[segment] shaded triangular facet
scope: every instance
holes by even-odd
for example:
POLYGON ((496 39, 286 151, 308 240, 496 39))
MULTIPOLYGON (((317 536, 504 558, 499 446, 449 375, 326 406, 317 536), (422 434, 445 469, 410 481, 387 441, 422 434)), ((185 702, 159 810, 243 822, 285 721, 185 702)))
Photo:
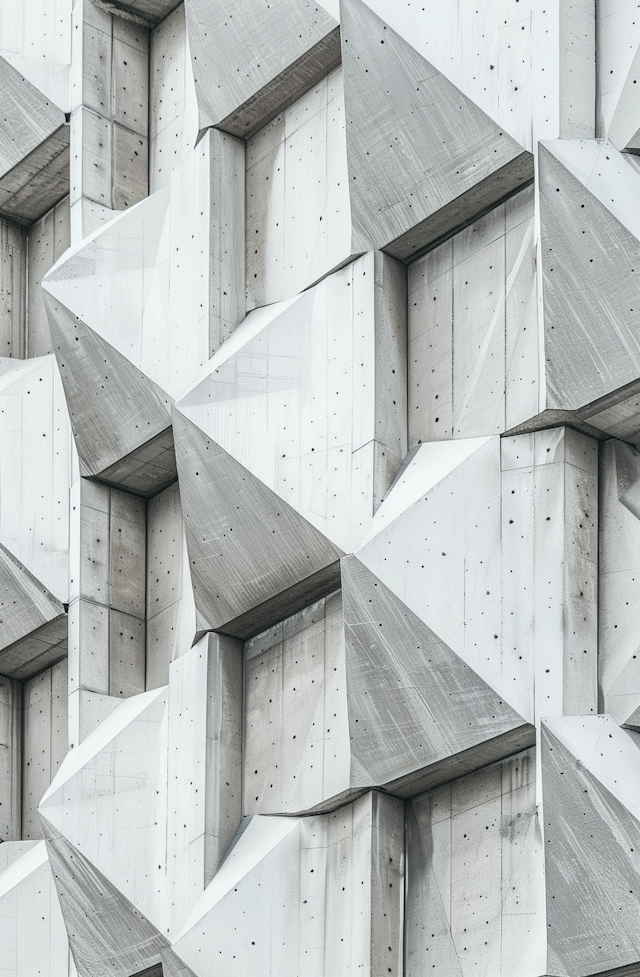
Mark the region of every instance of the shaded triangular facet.
MULTIPOLYGON (((548 925, 548 973, 559 974, 608 972, 640 961, 640 937, 637 924, 640 913, 640 888, 637 881, 640 868, 640 824, 629 811, 543 723, 541 749, 548 925)), ((638 781, 640 763, 625 775, 638 781)))
POLYGON ((594 141, 559 141, 540 143, 539 158, 540 215, 542 248, 547 398, 549 407, 576 410, 637 379, 640 374, 640 339, 637 326, 640 310, 637 298, 640 281, 640 222, 637 215, 637 197, 640 190, 640 178, 612 147, 594 141))
POLYGON ((66 927, 75 962, 81 977, 127 977, 160 962, 160 952, 168 946, 167 941, 151 923, 76 849, 41 815, 41 819, 51 866, 66 927))
POLYGON ((0 56, 0 89, 3 93, 3 108, 0 123, 0 177, 13 168, 41 143, 58 130, 65 122, 65 113, 51 102, 15 68, 4 58, 0 56))
POLYGON ((154 383, 112 346, 95 333, 45 290, 44 295, 56 356, 60 370, 83 474, 87 476, 97 476, 129 455, 166 430, 170 423, 170 398, 154 383))
POLYGON ((293 613, 334 589, 339 577, 337 562, 343 553, 292 508, 208 437, 179 411, 175 410, 173 423, 181 494, 194 595, 201 624, 207 621, 212 629, 244 638, 293 613))
POLYGON ((354 556, 341 560, 347 671, 347 687, 352 753, 370 776, 370 783, 410 795, 532 745, 534 729, 473 671, 354 556))
POLYGON ((533 158, 524 149, 360 0, 343 0, 341 7, 341 33, 345 94, 347 149, 355 252, 378 247, 403 260, 450 234, 533 178, 533 158))
POLYGON ((298 98, 338 63, 340 56, 337 24, 327 11, 310 0, 281 0, 277 3, 266 4, 261 0, 242 0, 230 9, 226 0, 186 0, 187 23, 201 131, 210 126, 216 126, 237 136, 246 138, 298 98))
MULTIPOLYGON (((65 613, 63 604, 20 563, 5 547, 0 544, 0 652, 28 635, 56 619, 65 613)), ((2 660, 0 656, 0 673, 2 673, 2 660)))

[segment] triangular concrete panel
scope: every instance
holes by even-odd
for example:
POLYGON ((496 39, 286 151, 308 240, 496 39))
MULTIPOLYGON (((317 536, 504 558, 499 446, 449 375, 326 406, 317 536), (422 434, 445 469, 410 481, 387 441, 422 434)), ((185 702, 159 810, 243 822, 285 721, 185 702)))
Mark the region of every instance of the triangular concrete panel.
POLYGON ((640 213, 637 206, 640 178, 611 144, 593 140, 555 140, 539 144, 539 188, 542 253, 547 402, 550 408, 576 410, 625 386, 640 377, 640 304, 637 299, 640 282, 640 213))
POLYGON ((241 0, 230 7, 226 0, 187 0, 185 7, 201 134, 207 127, 214 126, 245 139, 298 98, 322 77, 339 64, 340 49, 337 23, 327 11, 310 0, 281 0, 267 4, 260 0, 241 0))
POLYGON ((28 635, 66 614, 63 604, 20 563, 5 547, 0 544, 0 674, 3 674, 2 667, 3 657, 1 653, 28 635))
POLYGON ((243 639, 307 605, 335 588, 339 578, 338 562, 343 553, 299 514, 206 435, 178 410, 174 410, 174 430, 180 489, 195 600, 201 624, 208 622, 209 628, 243 639))
POLYGON ((532 745, 534 728, 524 720, 354 556, 341 560, 347 671, 347 689, 352 754, 369 774, 370 782, 407 797, 532 745))
MULTIPOLYGON (((542 724, 541 754, 548 924, 548 973, 556 975, 600 973, 637 964, 640 960, 640 937, 637 924, 640 913, 640 890, 637 883, 640 870, 640 822, 558 735, 569 717, 542 724)), ((631 743, 631 763, 619 772, 628 782, 627 789, 637 793, 640 782, 640 751, 631 743)), ((618 759, 608 745, 614 741, 602 727, 600 770, 618 759)), ((584 721, 602 726, 607 717, 598 716, 584 721)), ((578 748, 581 738, 572 738, 578 748)))
POLYGON ((0 121, 0 178, 19 163, 38 146, 65 124, 65 113, 50 101, 15 68, 4 58, 0 56, 0 89, 3 93, 3 109, 0 121))
POLYGON ((52 871, 75 963, 81 977, 127 977, 161 962, 161 950, 168 948, 168 942, 139 910, 66 839, 41 814, 41 821, 52 871))
POLYGON ((353 229, 353 253, 379 248, 402 261, 437 243, 533 179, 533 159, 523 148, 360 0, 341 0, 341 38, 345 93, 347 146, 353 229))
POLYGON ((170 424, 171 399, 164 392, 112 346, 91 330, 88 326, 45 290, 44 295, 55 351, 63 383, 83 476, 98 476, 166 431, 170 424))

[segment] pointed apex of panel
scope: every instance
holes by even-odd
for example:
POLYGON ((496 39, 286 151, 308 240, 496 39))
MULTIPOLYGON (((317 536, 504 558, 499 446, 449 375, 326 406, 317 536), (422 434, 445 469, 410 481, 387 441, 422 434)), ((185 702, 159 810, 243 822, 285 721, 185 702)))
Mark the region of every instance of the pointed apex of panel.
POLYGON ((234 135, 246 138, 299 98, 321 78, 340 63, 339 29, 336 21, 325 8, 310 0, 282 0, 266 5, 263 0, 241 0, 230 7, 227 0, 186 0, 187 27, 199 113, 200 136, 207 127, 215 126, 234 135))
POLYGON ((69 940, 79 973, 93 977, 127 977, 161 962, 161 950, 168 947, 167 941, 142 913, 59 832, 40 814, 50 863, 69 940))
POLYGON ((528 747, 534 742, 534 729, 515 711, 353 555, 341 560, 347 669, 347 689, 352 752, 360 771, 366 771, 372 783, 409 796, 528 747))
POLYGON ((362 0, 341 0, 341 33, 345 96, 347 149, 355 252, 380 248, 403 261, 446 237, 533 179, 533 159, 521 146, 373 12, 362 0))
POLYGON ((548 916, 548 973, 558 974, 606 972, 640 962, 640 937, 637 926, 628 924, 640 914, 640 893, 637 883, 640 866, 640 830, 639 813, 640 759, 637 734, 621 730, 610 716, 566 717, 542 721, 541 758, 546 869, 547 905, 554 910, 548 916))
POLYGON ((195 600, 200 622, 209 622, 212 629, 237 637, 246 638, 307 605, 338 586, 340 550, 290 506, 217 444, 178 410, 174 409, 173 421, 180 489, 195 600))
POLYGON ((171 454, 170 418, 171 400, 160 388, 111 345, 99 336, 61 302, 45 290, 44 298, 81 466, 81 473, 87 477, 101 477, 106 481, 132 488, 122 476, 109 477, 110 470, 143 449, 147 451, 151 467, 162 467, 159 474, 160 483, 168 484, 176 478, 169 470, 171 464, 160 461, 165 453, 171 454))
POLYGON ((640 307, 637 297, 640 286, 640 213, 637 202, 640 191, 640 175, 611 144, 600 140, 553 140, 539 143, 539 186, 547 392, 549 408, 577 410, 613 393, 640 377, 640 340, 638 333, 640 307))

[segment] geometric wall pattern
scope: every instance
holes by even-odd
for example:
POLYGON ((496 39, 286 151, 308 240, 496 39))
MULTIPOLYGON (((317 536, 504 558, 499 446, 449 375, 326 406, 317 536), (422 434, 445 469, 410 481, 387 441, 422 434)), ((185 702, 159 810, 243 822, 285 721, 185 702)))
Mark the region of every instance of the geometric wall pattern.
POLYGON ((640 974, 640 84, 640 18, 632 0, 505 0, 419 4, 396 0, 3 0, 0 14, 0 977, 477 977, 584 977, 640 974))

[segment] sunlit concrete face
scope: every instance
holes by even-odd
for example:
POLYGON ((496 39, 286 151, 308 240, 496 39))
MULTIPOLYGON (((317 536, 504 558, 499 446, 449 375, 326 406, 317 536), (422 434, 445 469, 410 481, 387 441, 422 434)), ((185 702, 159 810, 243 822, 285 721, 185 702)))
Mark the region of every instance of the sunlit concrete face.
POLYGON ((640 455, 640 218, 640 22, 632 0, 448 1, 423 6, 404 0, 0 0, 0 977, 570 977, 603 977, 640 972, 637 926, 640 861, 640 455))

